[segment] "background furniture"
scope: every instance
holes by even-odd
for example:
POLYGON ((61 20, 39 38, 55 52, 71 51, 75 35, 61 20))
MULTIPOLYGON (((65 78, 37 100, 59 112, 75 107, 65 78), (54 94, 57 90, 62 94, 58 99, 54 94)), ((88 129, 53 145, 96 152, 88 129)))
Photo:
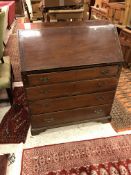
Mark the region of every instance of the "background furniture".
POLYGON ((41 0, 31 0, 32 10, 33 15, 32 20, 42 19, 43 17, 42 13, 40 9, 40 4, 41 0))
POLYGON ((28 6, 26 2, 26 0, 24 0, 23 4, 24 4, 25 11, 27 12, 27 15, 29 22, 32 22, 31 18, 31 14, 30 14, 28 6))
POLYGON ((9 6, 2 6, 1 8, 0 6, 1 11, 5 13, 4 21, 3 34, 3 41, 5 45, 6 42, 6 30, 8 26, 8 16, 9 6))
POLYGON ((87 11, 89 11, 89 1, 87 0, 83 0, 77 1, 79 0, 69 1, 64 1, 63 7, 62 4, 59 4, 59 1, 55 0, 57 1, 44 0, 46 1, 36 0, 31 0, 32 9, 33 15, 32 20, 44 19, 47 20, 47 18, 53 20, 67 20, 72 19, 77 20, 81 20, 89 18, 87 14, 87 11), (43 16, 42 14, 43 12, 43 16), (46 16, 48 15, 48 17, 46 16), (80 8, 81 7, 83 8, 80 8), (47 13, 48 11, 48 14, 47 13))
POLYGON ((92 6, 91 9, 91 19, 99 19, 99 20, 103 19, 107 20, 108 19, 107 16, 107 9, 102 8, 98 8, 94 6, 92 6))
MULTIPOLYGON (((24 12, 23 3, 24 0, 14 0, 15 2, 15 12, 16 16, 24 16, 24 12)), ((2 1, 6 1, 8 0, 4 0, 2 1)), ((11 1, 13 0, 9 0, 7 1, 11 1)))
POLYGON ((3 46, 4 32, 4 24, 5 16, 5 12, 0 12, 0 61, 3 57, 3 48, 4 50, 3 46))
POLYGON ((124 20, 125 8, 125 2, 121 2, 117 3, 109 3, 107 4, 108 12, 107 16, 108 16, 109 21, 113 22, 111 23, 119 24, 123 24, 124 20))
POLYGON ((110 114, 111 109, 119 78, 121 68, 123 60, 116 30, 113 25, 107 25, 97 22, 98 26, 95 24, 89 23, 75 23, 73 26, 73 23, 68 24, 64 23, 60 25, 53 24, 49 25, 41 30, 20 30, 19 33, 21 68, 22 78, 30 110, 31 128, 32 135, 37 134, 49 128, 61 126, 88 121, 94 121, 92 120, 103 121, 109 119, 111 119, 110 114), (34 42, 38 44, 34 46, 34 42))
POLYGON ((129 0, 125 0, 126 3, 125 8, 126 6, 124 20, 123 25, 126 26, 130 27, 131 30, 131 1, 129 0))
POLYGON ((79 20, 77 21, 85 19, 84 18, 84 8, 80 8, 78 9, 71 9, 65 10, 67 9, 63 10, 49 10, 47 14, 50 20, 58 20, 56 21, 63 20, 68 20, 72 19, 73 20, 79 20))
POLYGON ((6 175, 6 173, 8 162, 9 154, 2 154, 4 155, 0 155, 0 174, 2 175, 6 175))
MULTIPOLYGON (((13 100, 12 93, 12 82, 11 69, 11 65, 9 57, 3 57, 3 45, 4 29, 3 31, 4 27, 4 20, 5 14, 4 12, 0 12, 0 90, 5 89, 6 89, 10 103, 12 104, 13 100)), ((7 99, 0 99, 0 102, 7 101, 7 99)))
POLYGON ((0 1, 0 8, 6 6, 10 7, 9 8, 8 15, 8 28, 10 28, 15 18, 15 1, 0 1))
POLYGON ((82 0, 52 0, 54 1, 50 0, 43 0, 43 5, 46 7, 58 7, 62 6, 60 7, 65 6, 71 6, 83 4, 84 1, 82 0))
POLYGON ((47 21, 54 20, 62 20, 79 19, 83 19, 84 17, 84 8, 82 8, 84 3, 84 1, 82 0, 60 0, 62 1, 57 0, 51 1, 53 0, 43 0, 41 4, 41 7, 43 15, 43 20, 47 21))
POLYGON ((15 0, 15 12, 16 16, 24 16, 24 9, 23 4, 23 0, 15 0))
POLYGON ((122 47, 123 54, 125 62, 127 66, 131 66, 131 31, 127 29, 123 28, 125 29, 122 29, 119 36, 121 45, 122 47))
POLYGON ((0 102, 10 101, 10 104, 14 103, 13 102, 12 86, 12 80, 13 82, 12 78, 11 73, 12 75, 10 59, 9 57, 4 57, 3 60, 5 62, 1 63, 3 62, 0 62, 0 90, 6 89, 7 95, 8 95, 8 99, 0 99, 0 102))
POLYGON ((91 13, 92 19, 104 19, 108 20, 112 23, 119 24, 123 24, 125 15, 125 2, 113 2, 116 0, 112 1, 114 0, 109 1, 107 0, 102 0, 97 2, 97 0, 96 1, 96 2, 94 6, 92 6, 92 15, 91 13))

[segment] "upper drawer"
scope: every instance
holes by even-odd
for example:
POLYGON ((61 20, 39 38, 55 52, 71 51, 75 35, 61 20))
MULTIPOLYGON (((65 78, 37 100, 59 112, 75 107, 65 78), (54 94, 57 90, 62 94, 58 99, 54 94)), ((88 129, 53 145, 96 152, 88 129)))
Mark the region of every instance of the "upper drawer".
POLYGON ((51 85, 52 84, 46 85, 44 85, 32 87, 27 87, 26 90, 26 94, 29 101, 33 101, 37 100, 50 98, 55 97, 61 97, 75 95, 87 93, 91 93, 107 91, 115 90, 117 86, 118 82, 118 78, 114 77, 116 78, 112 77, 114 78, 105 78, 89 80, 85 80, 73 82, 68 82, 58 83, 51 85))
POLYGON ((66 71, 53 72, 49 73, 34 74, 30 74, 25 77, 26 76, 23 76, 23 80, 24 84, 26 87, 40 85, 64 82, 76 81, 81 80, 86 80, 100 78, 111 77, 118 74, 119 66, 104 66, 102 67, 95 67, 86 69, 82 69, 66 71))

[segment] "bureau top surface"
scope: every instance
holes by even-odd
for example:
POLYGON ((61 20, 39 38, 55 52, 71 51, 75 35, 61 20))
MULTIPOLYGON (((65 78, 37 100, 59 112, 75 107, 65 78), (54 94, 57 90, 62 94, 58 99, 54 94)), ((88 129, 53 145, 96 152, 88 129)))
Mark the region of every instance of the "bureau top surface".
POLYGON ((115 27, 111 24, 89 25, 78 25, 76 24, 72 26, 68 26, 52 27, 54 26, 48 28, 28 30, 19 30, 19 45, 21 62, 22 72, 39 70, 48 71, 46 70, 57 69, 85 66, 115 63, 123 61, 121 50, 117 34, 115 27))

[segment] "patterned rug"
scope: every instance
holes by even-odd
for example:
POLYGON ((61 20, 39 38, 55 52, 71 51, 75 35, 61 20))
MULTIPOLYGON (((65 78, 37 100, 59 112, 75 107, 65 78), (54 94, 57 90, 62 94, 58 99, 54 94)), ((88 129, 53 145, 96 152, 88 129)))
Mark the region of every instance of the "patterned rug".
POLYGON ((131 175, 131 135, 127 135, 123 136, 120 136, 105 138, 83 141, 66 143, 46 146, 27 149, 23 151, 21 175, 131 175))
POLYGON ((14 77, 14 81, 19 82, 17 81, 21 81, 21 72, 20 61, 19 52, 18 43, 17 34, 11 34, 7 43, 4 53, 4 55, 6 55, 10 56, 11 60, 11 62, 13 69, 14 77))
POLYGON ((129 69, 125 69, 123 68, 120 78, 114 102, 112 109, 111 116, 112 116, 112 120, 111 122, 112 126, 117 132, 126 130, 131 129, 131 70, 129 69))
MULTIPOLYGON (((120 78, 120 79, 113 106, 111 114, 112 118, 111 125, 112 123, 112 126, 117 132, 125 130, 131 129, 131 70, 123 68, 120 78)), ((21 81, 21 76, 20 69, 21 71, 20 64, 19 54, 18 43, 17 34, 12 34, 9 39, 7 45, 5 49, 5 55, 9 55, 11 57, 11 61, 13 66, 13 70, 15 77, 15 81, 21 81)))
POLYGON ((0 144, 7 143, 18 143, 25 142, 27 134, 29 127, 29 115, 27 105, 25 99, 25 95, 23 89, 23 87, 15 87, 13 92, 14 94, 14 101, 12 106, 9 110, 5 115, 3 119, 0 124, 0 144))

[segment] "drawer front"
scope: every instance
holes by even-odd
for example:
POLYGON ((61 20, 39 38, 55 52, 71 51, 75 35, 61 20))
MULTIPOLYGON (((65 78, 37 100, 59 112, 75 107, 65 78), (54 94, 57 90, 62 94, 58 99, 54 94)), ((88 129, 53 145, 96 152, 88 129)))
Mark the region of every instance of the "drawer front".
POLYGON ((111 104, 108 104, 104 105, 96 106, 92 107, 88 107, 71 110, 63 111, 59 112, 49 113, 38 115, 33 115, 31 118, 31 124, 32 128, 40 128, 45 127, 50 128, 54 126, 61 126, 65 124, 70 124, 75 123, 82 122, 90 120, 90 121, 94 119, 101 119, 110 115, 110 113, 112 105, 111 104))
POLYGON ((62 97, 66 96, 82 94, 87 93, 93 93, 105 91, 110 91, 115 90, 117 86, 118 80, 117 78, 102 78, 104 79, 88 80, 78 81, 74 82, 62 83, 50 85, 46 85, 38 86, 34 87, 26 88, 26 94, 29 101, 39 100, 54 97, 62 97))
POLYGON ((49 73, 36 74, 32 74, 25 76, 27 75, 22 76, 24 84, 27 87, 40 85, 56 83, 65 82, 69 82, 73 81, 84 80, 100 78, 104 78, 111 77, 117 75, 118 69, 119 66, 107 66, 103 67, 97 67, 85 69, 72 70, 68 71, 55 72, 49 73))
POLYGON ((121 40, 122 39, 125 40, 127 42, 131 45, 131 34, 128 33, 124 31, 121 31, 119 36, 121 40))
POLYGON ((39 114, 52 112, 66 110, 85 107, 91 106, 95 106, 110 103, 112 103, 114 98, 115 91, 110 91, 108 92, 101 93, 87 94, 74 96, 58 98, 43 100, 38 101, 30 103, 29 107, 30 105, 31 114, 36 115, 34 114, 39 114))

